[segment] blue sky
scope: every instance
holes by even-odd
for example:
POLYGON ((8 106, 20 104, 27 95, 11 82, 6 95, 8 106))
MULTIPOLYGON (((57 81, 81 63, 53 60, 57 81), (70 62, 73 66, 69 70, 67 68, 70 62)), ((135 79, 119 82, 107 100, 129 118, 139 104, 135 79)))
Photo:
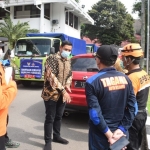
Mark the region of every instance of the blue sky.
MULTIPOLYGON (((137 20, 138 16, 137 14, 132 14, 132 8, 133 4, 137 1, 135 0, 120 0, 125 6, 126 7, 128 12, 132 15, 135 20, 136 18, 137 20)), ((91 6, 99 1, 100 0, 80 0, 81 5, 84 4, 85 5, 85 9, 86 11, 91 8, 91 6)))

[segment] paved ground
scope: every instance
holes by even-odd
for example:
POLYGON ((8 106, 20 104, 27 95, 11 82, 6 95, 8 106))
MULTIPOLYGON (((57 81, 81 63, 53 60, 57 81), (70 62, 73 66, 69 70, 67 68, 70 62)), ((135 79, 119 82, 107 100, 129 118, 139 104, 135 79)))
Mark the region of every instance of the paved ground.
MULTIPOLYGON (((40 98, 42 87, 38 85, 35 85, 30 88, 25 88, 21 85, 19 85, 18 88, 18 92, 17 96, 15 100, 11 105, 9 110, 10 122, 9 120, 8 130, 8 134, 10 138, 14 140, 19 142, 21 144, 19 148, 15 148, 12 150, 42 150, 43 146, 44 146, 43 135, 43 125, 45 114, 44 110, 44 106, 41 96, 40 98)), ((64 138, 68 139, 70 143, 68 145, 64 145, 55 143, 52 144, 53 148, 53 150, 59 150, 57 149, 66 150, 87 150, 88 148, 88 115, 86 114, 80 114, 76 113, 66 117, 64 117, 62 123, 62 134, 64 138)), ((148 118, 147 121, 147 128, 148 134, 147 134, 149 145, 150 148, 150 118, 148 118)))
MULTIPOLYGON (((30 88, 25 88, 21 85, 19 85, 18 88, 18 94, 15 100, 11 105, 9 111, 10 119, 8 127, 8 134, 10 138, 16 141, 20 142, 20 144, 21 144, 19 148, 15 148, 12 150, 42 150, 43 146, 44 146, 43 135, 43 124, 45 115, 43 102, 40 96, 41 94, 41 90, 42 90, 41 86, 37 86, 37 85, 30 88)), ((88 148, 88 143, 87 145, 88 137, 88 115, 82 114, 72 114, 68 117, 64 117, 63 119, 62 126, 62 133, 63 137, 69 140, 71 142, 67 145, 65 145, 54 143, 52 144, 53 148, 53 150, 59 150, 57 149, 66 150, 87 150, 88 148)))

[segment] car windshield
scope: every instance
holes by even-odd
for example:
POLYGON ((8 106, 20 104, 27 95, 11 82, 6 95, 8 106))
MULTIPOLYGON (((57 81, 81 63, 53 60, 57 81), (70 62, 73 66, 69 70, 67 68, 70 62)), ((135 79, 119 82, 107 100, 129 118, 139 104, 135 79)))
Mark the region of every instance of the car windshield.
POLYGON ((72 59, 72 71, 76 71, 91 72, 98 72, 98 70, 96 62, 94 58, 74 58, 76 59, 72 59))
POLYGON ((29 56, 34 55, 41 56, 50 54, 50 49, 51 41, 48 39, 20 39, 19 41, 18 39, 15 49, 15 55, 20 56, 29 56))

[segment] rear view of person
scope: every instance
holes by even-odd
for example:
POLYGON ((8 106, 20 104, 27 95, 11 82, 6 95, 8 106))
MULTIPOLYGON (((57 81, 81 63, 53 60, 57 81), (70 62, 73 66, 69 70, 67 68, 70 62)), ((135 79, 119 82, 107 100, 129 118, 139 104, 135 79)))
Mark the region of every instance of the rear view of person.
POLYGON ((132 124, 137 110, 137 104, 133 89, 132 84, 128 77, 122 73, 117 71, 113 66, 117 59, 118 53, 114 47, 107 45, 103 45, 97 50, 96 57, 96 62, 98 67, 100 71, 95 75, 89 78, 86 82, 86 88, 85 86, 86 94, 86 98, 88 106, 90 119, 89 126, 89 150, 108 150, 110 145, 112 144, 125 134, 128 135, 128 130, 132 124))
POLYGON ((8 108, 10 104, 14 99, 16 95, 17 91, 17 87, 15 82, 14 81, 10 81, 7 86, 5 83, 4 85, 5 81, 5 78, 4 69, 1 63, 0 64, 0 96, 1 94, 0 99, 0 150, 5 150, 5 142, 6 126, 7 122, 6 119, 7 121, 8 108))
POLYGON ((121 53, 122 55, 123 64, 126 70, 127 68, 128 72, 127 74, 131 81, 133 86, 135 95, 136 95, 136 99, 138 104, 138 109, 139 109, 137 114, 130 129, 129 130, 129 139, 130 143, 127 149, 130 150, 137 150, 140 148, 142 141, 142 132, 145 126, 146 121, 147 119, 146 106, 148 98, 150 83, 150 78, 148 74, 143 70, 140 67, 140 58, 143 57, 143 52, 141 46, 137 43, 132 43, 123 47, 123 49, 121 53))

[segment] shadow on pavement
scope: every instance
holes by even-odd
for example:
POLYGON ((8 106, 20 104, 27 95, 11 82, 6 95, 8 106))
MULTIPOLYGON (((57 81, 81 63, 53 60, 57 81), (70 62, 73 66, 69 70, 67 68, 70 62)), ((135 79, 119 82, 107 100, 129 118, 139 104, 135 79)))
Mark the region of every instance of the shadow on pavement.
POLYGON ((34 89, 42 91, 43 85, 43 83, 34 82, 36 83, 32 83, 30 86, 26 87, 25 87, 21 84, 17 85, 17 88, 20 90, 36 90, 34 89))
POLYGON ((21 114, 35 121, 37 121, 43 123, 44 123, 45 115, 45 110, 44 106, 45 108, 43 100, 39 101, 41 102, 36 103, 28 108, 29 109, 25 109, 27 110, 21 114))
MULTIPOLYGON (((8 127, 9 129, 9 133, 10 131, 11 135, 16 135, 12 137, 13 139, 11 140, 19 142, 24 143, 38 147, 43 147, 44 145, 44 141, 43 144, 39 142, 37 142, 43 140, 43 136, 33 134, 23 130, 19 128, 12 127, 8 127)), ((20 146, 21 148, 21 145, 20 146)))
MULTIPOLYGON (((67 138, 68 140, 70 139, 78 141, 87 141, 88 139, 88 132, 87 134, 88 126, 88 114, 76 113, 72 113, 67 117, 63 117, 62 122, 62 126, 61 131, 62 137, 67 138)), ((31 106, 24 112, 23 111, 23 115, 35 121, 37 121, 43 123, 44 123, 45 119, 45 110, 43 101, 41 101, 31 106)), ((41 131, 42 130, 44 130, 44 126, 35 126, 34 128, 41 131)))

